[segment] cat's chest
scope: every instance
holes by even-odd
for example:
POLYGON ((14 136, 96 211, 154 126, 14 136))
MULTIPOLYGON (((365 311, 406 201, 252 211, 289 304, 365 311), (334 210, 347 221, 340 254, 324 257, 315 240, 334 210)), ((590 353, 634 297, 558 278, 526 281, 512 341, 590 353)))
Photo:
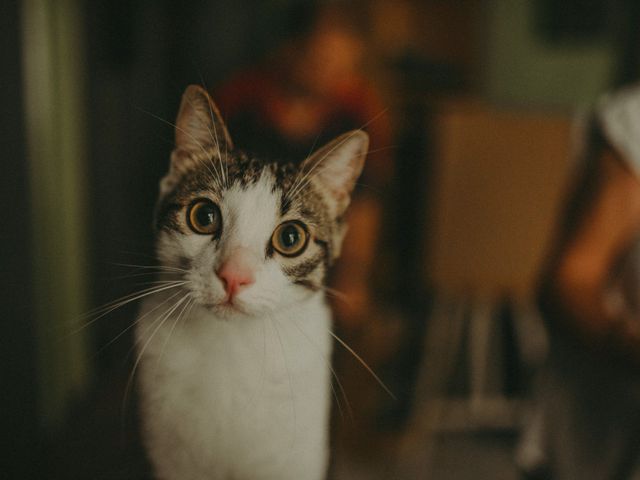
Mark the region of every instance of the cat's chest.
POLYGON ((149 344, 141 364, 140 379, 143 412, 150 438, 162 438, 169 431, 173 442, 184 444, 190 451, 198 451, 198 455, 215 457, 214 464, 218 464, 226 458, 245 458, 261 462, 276 458, 284 452, 291 452, 291 445, 299 445, 304 450, 309 442, 315 445, 324 445, 329 404, 330 340, 330 313, 323 303, 292 316, 271 317, 252 323, 242 324, 191 318, 190 328, 159 333, 149 344))
POLYGON ((254 398, 266 401, 280 402, 284 396, 289 397, 305 391, 318 372, 329 369, 330 355, 329 329, 330 325, 330 312, 322 302, 287 314, 243 321, 223 321, 203 315, 190 318, 189 323, 173 329, 165 328, 160 331, 150 340, 143 358, 147 389, 162 391, 164 398, 175 398, 176 402, 187 402, 202 406, 216 404, 225 409, 254 398))

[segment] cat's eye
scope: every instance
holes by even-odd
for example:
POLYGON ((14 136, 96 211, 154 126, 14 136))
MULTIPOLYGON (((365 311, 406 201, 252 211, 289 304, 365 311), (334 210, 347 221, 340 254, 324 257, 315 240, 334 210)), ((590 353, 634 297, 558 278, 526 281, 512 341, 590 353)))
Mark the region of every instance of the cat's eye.
POLYGON ((290 257, 300 255, 305 249, 307 245, 309 236, 306 227, 301 222, 295 221, 291 221, 280 224, 275 230, 272 236, 272 245, 275 250, 282 255, 290 257))
POLYGON ((207 199, 198 199, 191 204, 187 211, 187 225, 196 233, 204 235, 210 235, 218 233, 220 231, 222 224, 221 214, 217 205, 207 199))

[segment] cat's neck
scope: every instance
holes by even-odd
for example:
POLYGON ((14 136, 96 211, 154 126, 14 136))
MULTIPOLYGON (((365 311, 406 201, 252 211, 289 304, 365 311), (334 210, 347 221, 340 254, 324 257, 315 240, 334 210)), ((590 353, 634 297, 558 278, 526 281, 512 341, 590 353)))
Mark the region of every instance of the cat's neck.
MULTIPOLYGON (((178 307, 158 330, 173 329, 191 337, 199 337, 213 335, 238 334, 244 331, 260 328, 266 323, 275 323, 279 325, 288 325, 292 328, 302 327, 306 330, 308 325, 319 322, 329 327, 331 322, 331 312, 326 300, 324 292, 318 290, 303 299, 273 310, 266 310, 260 313, 252 315, 232 311, 220 312, 202 305, 195 304, 184 313, 178 307)), ((163 303, 168 299, 158 296, 145 302, 142 312, 149 312, 148 316, 143 314, 140 320, 142 331, 151 334, 158 319, 155 313, 163 310, 163 303)))
POLYGON ((330 349, 331 313, 323 292, 317 292, 301 301, 272 312, 266 312, 261 316, 241 316, 222 318, 206 307, 197 306, 179 320, 178 315, 170 317, 160 324, 152 315, 144 316, 156 306, 150 302, 145 302, 137 330, 138 342, 145 347, 145 359, 154 359, 157 365, 167 361, 173 370, 179 362, 190 366, 185 370, 190 370, 195 365, 203 365, 210 361, 212 365, 224 364, 236 371, 255 369, 255 360, 259 360, 266 354, 278 358, 284 354, 302 370, 319 368, 328 362, 330 349), (265 347, 265 342, 273 344, 265 347))

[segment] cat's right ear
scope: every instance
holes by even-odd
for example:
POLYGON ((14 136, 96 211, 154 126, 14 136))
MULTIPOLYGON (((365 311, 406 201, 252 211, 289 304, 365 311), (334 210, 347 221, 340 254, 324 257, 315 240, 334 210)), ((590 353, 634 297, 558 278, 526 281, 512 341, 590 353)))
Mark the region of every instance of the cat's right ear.
POLYGON ((226 127, 215 104, 206 90, 199 85, 189 85, 183 94, 176 121, 175 136, 176 148, 184 151, 193 152, 201 151, 210 146, 223 151, 233 150, 233 144, 226 127))
POLYGON ((233 144, 225 124, 215 104, 206 90, 198 85, 189 85, 183 94, 175 125, 175 148, 172 152, 169 173, 160 181, 160 195, 164 196, 174 188, 184 173, 191 169, 198 161, 198 155, 203 153, 208 155, 212 147, 214 154, 228 151, 233 149, 233 144))

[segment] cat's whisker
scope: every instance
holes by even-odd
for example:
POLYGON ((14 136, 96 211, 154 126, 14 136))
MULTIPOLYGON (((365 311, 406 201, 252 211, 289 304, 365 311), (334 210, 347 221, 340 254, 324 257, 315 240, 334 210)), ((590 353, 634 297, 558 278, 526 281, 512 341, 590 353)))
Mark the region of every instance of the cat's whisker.
POLYGON ((113 265, 123 267, 138 269, 142 269, 164 271, 172 271, 184 273, 188 273, 190 271, 178 267, 162 265, 141 265, 121 263, 113 263, 113 265))
POLYGON ((296 178, 296 182, 294 184, 289 190, 285 196, 285 199, 289 201, 293 201, 297 196, 298 193, 304 189, 304 187, 310 183, 306 181, 307 178, 313 171, 322 161, 326 157, 323 157, 315 163, 309 170, 296 178))
MULTIPOLYGON (((164 290, 164 286, 154 286, 146 288, 124 295, 117 299, 110 301, 103 305, 90 310, 81 316, 79 318, 86 318, 99 313, 112 307, 124 301, 131 299, 136 296, 148 293, 153 293, 155 290, 162 291, 164 290)), ((188 283, 185 279, 181 281, 176 281, 172 283, 179 287, 179 284, 188 283)))
POLYGON ((113 280, 118 280, 135 278, 140 277, 146 277, 169 276, 174 275, 172 276, 176 276, 185 275, 181 272, 174 272, 168 271, 164 272, 160 271, 161 272, 155 271, 149 271, 143 272, 133 273, 115 276, 110 278, 113 280))
POLYGON ((326 293, 329 297, 338 299, 348 305, 352 305, 348 295, 340 291, 323 285, 309 282, 310 287, 315 290, 320 290, 326 293))
POLYGON ((271 316, 268 316, 271 322, 271 324, 276 334, 278 342, 281 348, 282 357, 287 375, 289 384, 290 398, 291 405, 293 417, 293 430, 292 432, 290 450, 292 450, 295 443, 296 438, 297 424, 297 415, 295 403, 295 398, 294 394, 293 389, 292 379, 289 367, 283 342, 275 321, 271 316))
MULTIPOLYGON (((316 147, 318 141, 321 135, 321 131, 316 137, 309 151, 305 157, 305 160, 311 158, 312 155, 316 147)), ((285 194, 285 199, 288 198, 287 196, 290 191, 295 187, 298 182, 300 178, 300 172, 298 172, 291 186, 286 196, 285 194)))
MULTIPOLYGON (((143 330, 145 334, 155 326, 161 318, 163 318, 167 312, 173 308, 179 300, 169 306, 156 318, 151 321, 151 325, 147 325, 143 326, 139 323, 138 329, 143 330)), ((125 359, 127 362, 137 349, 137 342, 134 341, 134 343, 128 351, 125 357, 125 359)), ((184 292, 176 292, 179 294, 184 292)), ((167 303, 165 300, 163 304, 167 303)))
POLYGON ((180 305, 183 301, 192 295, 188 292, 187 292, 181 297, 173 304, 164 311, 164 313, 154 320, 152 320, 151 324, 141 325, 141 329, 143 329, 145 334, 150 330, 152 330, 158 323, 159 318, 163 318, 166 316, 170 316, 180 305))
POLYGON ((319 165, 325 157, 324 157, 314 164, 313 168, 309 170, 297 185, 295 191, 291 190, 288 193, 288 200, 292 201, 300 196, 299 195, 303 193, 306 186, 312 182, 314 177, 322 173, 328 167, 324 166, 313 172, 314 168, 319 165), (313 175, 310 174, 313 173, 313 175))
POLYGON ((366 189, 370 192, 372 192, 378 195, 382 195, 382 190, 378 188, 372 186, 372 185, 359 182, 355 182, 355 186, 360 187, 366 189))
MULTIPOLYGON (((202 151, 206 159, 209 157, 209 153, 198 139, 193 135, 189 132, 173 123, 162 118, 150 112, 138 107, 141 111, 166 124, 174 128, 178 131, 189 137, 202 151)), ((217 173, 215 174, 210 170, 206 163, 202 162, 205 167, 209 172, 215 182, 219 185, 218 177, 217 173)), ((190 99, 189 102, 191 104, 190 99)))
MULTIPOLYGON (((223 187, 224 181, 222 169, 222 165, 219 172, 215 164, 211 158, 211 165, 214 169, 216 173, 216 178, 214 179, 219 189, 223 187)), ((212 133, 208 125, 203 125, 209 134, 212 141, 212 145, 217 148, 218 156, 221 164, 222 164, 221 153, 220 151, 218 138, 212 133)), ((197 109, 197 108, 188 96, 185 96, 186 100, 192 108, 197 109)), ((211 115, 211 121, 215 129, 215 123, 213 117, 213 113, 209 104, 208 108, 211 115)), ((206 158, 209 158, 209 155, 207 151, 206 158)), ((203 161, 203 165, 207 166, 205 162, 203 161)))
POLYGON ((397 398, 386 385, 366 362, 344 341, 336 334, 332 331, 328 330, 330 335, 341 345, 350 353, 354 356, 354 357, 371 375, 382 388, 395 400, 397 400, 397 398))
POLYGON ((80 319, 90 317, 91 319, 69 333, 67 336, 75 335, 88 327, 107 315, 120 308, 121 308, 130 303, 141 299, 173 288, 178 288, 190 282, 186 281, 173 283, 168 285, 156 286, 126 295, 115 301, 109 303, 104 306, 100 307, 81 316, 80 319), (97 317, 91 318, 94 315, 98 315, 97 317))
MULTIPOLYGON (((327 366, 336 382, 344 400, 350 419, 353 420, 353 411, 345 390, 338 376, 329 359, 322 352, 318 346, 294 320, 292 323, 311 345, 316 348, 316 349, 327 366)), ((344 418, 344 414, 336 391, 332 383, 331 388, 339 411, 342 418, 344 418)))
POLYGON ((143 282, 139 282, 135 284, 137 285, 164 285, 173 284, 177 282, 190 282, 187 280, 181 279, 179 280, 152 280, 143 282))
POLYGON ((342 292, 332 288, 321 285, 316 286, 334 299, 335 298, 349 305, 352 303, 348 295, 342 292))
POLYGON ((174 128, 178 131, 184 134, 194 141, 197 146, 201 149, 203 153, 207 154, 207 152, 203 145, 198 140, 195 136, 171 122, 140 107, 136 107, 141 111, 166 124, 174 128))
MULTIPOLYGON (((333 384, 333 382, 330 382, 330 386, 332 393, 332 395, 335 401, 335 404, 338 410, 341 420, 345 420, 345 415, 338 395, 336 389, 333 384)), ((351 410, 349 410, 350 414, 350 419, 353 420, 353 417, 351 413, 351 410)), ((332 372, 333 377, 335 378, 335 374, 332 372)))
MULTIPOLYGON (((215 116, 212 107, 210 103, 208 103, 209 114, 214 131, 212 133, 209 128, 209 133, 212 139, 215 143, 216 147, 218 151, 218 157, 220 161, 220 167, 226 188, 229 188, 228 177, 228 167, 227 162, 222 159, 219 142, 219 138, 217 134, 215 116)), ((209 91, 206 84, 201 74, 200 76, 201 82, 205 90, 209 91)), ((225 158, 227 157, 228 151, 228 142, 226 141, 224 142, 225 148, 225 158)))
POLYGON ((322 166, 316 170, 317 167, 332 153, 335 148, 338 148, 351 138, 351 135, 343 141, 339 143, 336 147, 329 152, 314 164, 312 168, 307 172, 303 178, 296 187, 295 192, 289 191, 287 197, 290 202, 297 198, 300 198, 300 195, 304 195, 306 187, 313 181, 315 177, 323 173, 329 166, 322 166))
POLYGON ((266 373, 266 322, 261 322, 262 326, 263 341, 262 344, 263 347, 262 352, 261 368, 260 377, 260 386, 249 399, 247 403, 255 407, 255 403, 254 402, 255 398, 262 394, 263 389, 265 381, 266 373))
MULTIPOLYGON (((300 172, 298 172, 295 177, 287 192, 283 198, 283 202, 290 202, 290 195, 291 191, 295 189, 298 182, 300 178, 300 172)), ((321 135, 321 133, 318 133, 309 151, 305 157, 306 160, 311 157, 314 150, 321 135)))
POLYGON ((346 137, 346 138, 339 142, 334 146, 327 152, 305 173, 297 184, 291 189, 289 191, 286 198, 291 199, 295 198, 295 192, 299 191, 305 187, 309 183, 313 177, 309 177, 319 165, 327 158, 353 137, 357 133, 355 131, 346 137), (305 181, 308 177, 309 181, 305 181))
POLYGON ((389 145, 385 147, 381 147, 376 149, 368 150, 368 154, 372 154, 377 153, 384 151, 387 151, 396 149, 399 146, 394 144, 395 145, 389 145))
POLYGON ((98 351, 96 355, 98 355, 104 350, 114 343, 128 331, 149 315, 170 301, 182 292, 176 292, 168 298, 161 303, 157 305, 147 312, 140 316, 133 322, 115 337, 102 347, 98 351))
POLYGON ((162 278, 170 278, 174 277, 179 278, 183 275, 188 273, 190 271, 178 268, 146 265, 146 266, 141 265, 119 264, 112 264, 114 265, 130 269, 128 272, 121 275, 114 276, 109 278, 110 280, 131 278, 147 276, 156 276, 162 278))
POLYGON ((207 153, 206 159, 201 159, 201 162, 205 167, 208 171, 214 183, 217 188, 222 189, 223 187, 223 179, 222 181, 223 174, 221 171, 219 172, 213 159, 212 156, 207 153), (210 162, 211 168, 208 165, 210 162), (213 168, 213 171, 210 169, 213 168))
MULTIPOLYGON (((130 256, 136 259, 140 258, 149 259, 155 262, 157 261, 157 255, 153 254, 136 251, 122 249, 118 249, 118 253, 121 254, 130 256)), ((105 262, 111 265, 118 265, 118 262, 105 262)), ((135 265, 145 267, 152 265, 146 264, 144 265, 135 265)), ((149 245, 143 244, 146 249, 149 245)))
POLYGON ((148 346, 160 329, 176 309, 191 295, 187 292, 180 300, 176 301, 174 305, 166 312, 153 322, 149 329, 153 328, 155 325, 155 328, 142 347, 139 351, 139 353, 135 361, 127 382, 123 398, 122 411, 124 416, 128 399, 132 386, 134 377, 140 362, 148 346))
MULTIPOLYGON (((229 167, 228 163, 230 162, 226 161, 225 160, 224 166, 225 164, 225 173, 227 181, 227 185, 226 183, 227 188, 231 187, 228 181, 229 177, 229 172, 228 167, 229 167)), ((225 158, 228 158, 228 151, 229 147, 228 142, 225 142, 225 158)))
MULTIPOLYGON (((192 297, 190 293, 187 294, 188 299, 184 306, 178 315, 171 328, 163 345, 158 359, 158 363, 160 362, 169 341, 177 325, 182 318, 188 307, 190 313, 192 308, 195 301, 192 297)), ((188 318, 188 314, 187 316, 184 318, 188 318)))
MULTIPOLYGON (((356 131, 337 144, 318 160, 302 177, 299 181, 297 180, 289 191, 284 197, 290 201, 294 198, 294 194, 302 189, 307 185, 308 185, 312 178, 305 182, 305 178, 306 180, 316 168, 317 166, 348 141, 356 134, 356 131)), ((389 110, 385 108, 360 127, 358 130, 364 129, 383 115, 389 110)))
POLYGON ((210 104, 208 104, 210 117, 211 117, 211 124, 213 127, 213 132, 209 129, 210 135, 216 147, 220 164, 220 169, 222 176, 222 180, 225 186, 228 188, 228 179, 225 171, 224 164, 220 147, 220 143, 217 131, 216 122, 214 117, 214 113, 210 104))

